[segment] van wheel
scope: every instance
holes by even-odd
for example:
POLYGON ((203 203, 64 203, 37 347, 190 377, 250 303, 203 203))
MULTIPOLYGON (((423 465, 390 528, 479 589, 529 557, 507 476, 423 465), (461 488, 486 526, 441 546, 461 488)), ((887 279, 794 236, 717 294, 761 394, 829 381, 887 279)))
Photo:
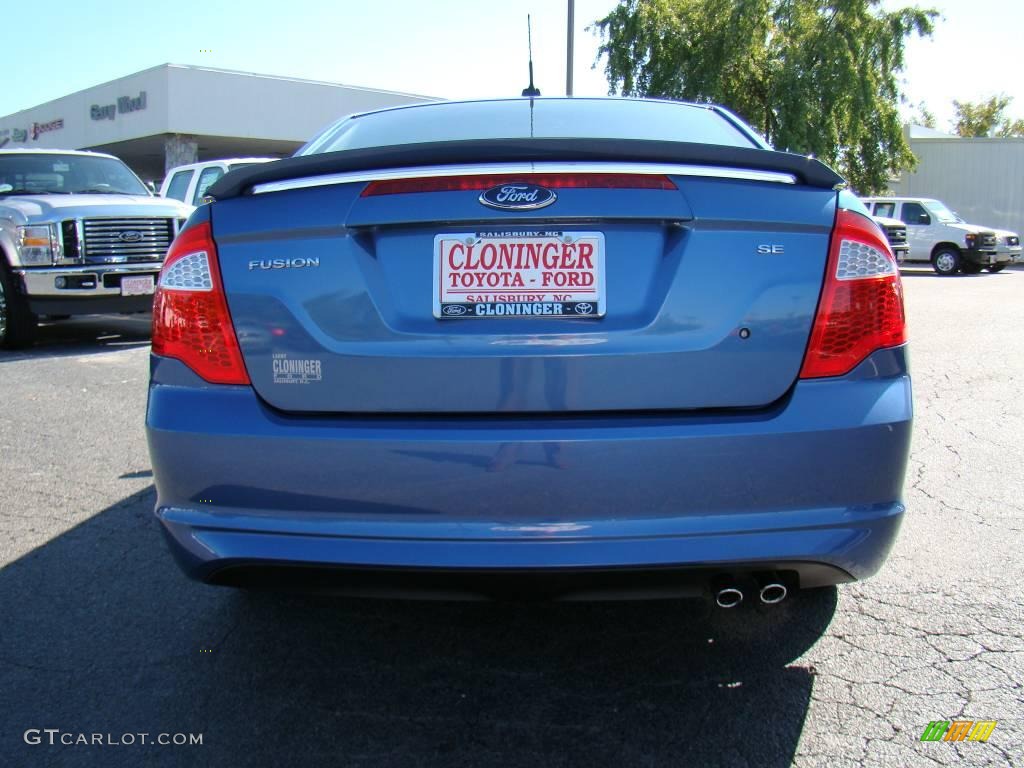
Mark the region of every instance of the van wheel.
POLYGON ((1003 270, 1007 265, 1003 264, 1001 265, 992 265, 987 268, 990 273, 997 273, 1003 270))
POLYGON ((961 265, 961 260, 959 252, 955 249, 946 247, 937 250, 933 256, 932 261, 933 267, 936 273, 943 276, 949 276, 957 273, 961 265))
POLYGON ((32 314, 24 297, 14 290, 14 278, 0 256, 0 348, 15 349, 31 345, 34 339, 38 319, 32 314))
POLYGON ((960 266, 961 273, 970 274, 977 274, 981 272, 983 268, 982 265, 967 261, 963 261, 960 266))

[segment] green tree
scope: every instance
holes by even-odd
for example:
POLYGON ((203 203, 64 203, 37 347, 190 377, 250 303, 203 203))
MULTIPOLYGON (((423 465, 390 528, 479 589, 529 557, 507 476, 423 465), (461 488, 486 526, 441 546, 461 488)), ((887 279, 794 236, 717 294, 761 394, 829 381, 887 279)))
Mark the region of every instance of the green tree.
POLYGON ((964 137, 1024 137, 1024 120, 1018 119, 1014 120, 1005 116, 1005 112, 1012 101, 1011 97, 1001 94, 980 102, 968 102, 952 101, 957 115, 954 120, 954 129, 957 135, 964 137))
POLYGON ((911 123, 933 129, 936 129, 937 123, 935 116, 927 107, 926 102, 922 101, 917 104, 917 111, 911 117, 911 123))
POLYGON ((883 190, 891 177, 915 162, 903 134, 898 107, 901 97, 897 75, 904 66, 904 44, 910 35, 930 36, 937 11, 912 8, 884 12, 878 0, 624 0, 604 18, 594 22, 601 39, 598 60, 604 57, 610 94, 636 95, 725 104, 748 120, 777 148, 812 154, 837 167, 856 190, 866 193, 883 190))

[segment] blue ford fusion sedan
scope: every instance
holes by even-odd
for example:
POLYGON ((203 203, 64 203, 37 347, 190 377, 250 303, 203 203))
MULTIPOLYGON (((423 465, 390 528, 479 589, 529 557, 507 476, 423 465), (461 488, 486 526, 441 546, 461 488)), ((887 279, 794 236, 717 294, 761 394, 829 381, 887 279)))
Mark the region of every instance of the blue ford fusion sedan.
POLYGON ((736 116, 719 107, 644 100, 558 98, 453 102, 395 108, 349 117, 328 128, 291 158, 230 173, 212 188, 213 202, 196 210, 170 249, 155 298, 147 429, 158 494, 156 513, 178 562, 191 577, 220 585, 324 589, 361 594, 478 597, 529 595, 563 599, 708 593, 720 606, 780 601, 795 590, 862 579, 876 573, 893 544, 904 512, 901 493, 913 418, 901 283, 887 239, 834 172, 813 158, 774 151, 736 116))

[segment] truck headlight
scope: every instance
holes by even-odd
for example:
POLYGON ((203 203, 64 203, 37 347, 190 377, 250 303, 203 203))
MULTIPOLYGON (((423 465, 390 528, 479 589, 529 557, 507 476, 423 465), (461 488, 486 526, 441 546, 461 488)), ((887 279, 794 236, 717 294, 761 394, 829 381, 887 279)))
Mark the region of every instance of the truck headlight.
POLYGON ((40 266, 54 264, 60 257, 60 242, 56 225, 46 225, 18 226, 18 248, 19 260, 23 266, 40 266))
POLYGON ((965 234, 965 239, 966 245, 968 249, 974 248, 976 240, 976 235, 971 233, 965 234))

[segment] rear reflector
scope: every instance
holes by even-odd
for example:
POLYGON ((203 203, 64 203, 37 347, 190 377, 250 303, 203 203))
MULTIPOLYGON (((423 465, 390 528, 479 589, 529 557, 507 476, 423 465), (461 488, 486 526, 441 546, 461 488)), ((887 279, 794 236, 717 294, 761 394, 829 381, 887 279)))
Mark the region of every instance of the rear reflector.
POLYGON ((837 376, 847 373, 877 349, 903 344, 907 340, 902 287, 897 267, 885 237, 874 222, 859 213, 839 209, 833 231, 824 285, 800 378, 813 378, 837 376))
POLYGON ((661 175, 618 173, 561 173, 553 174, 488 175, 446 176, 375 181, 368 184, 362 192, 362 197, 429 192, 462 191, 473 191, 484 190, 503 184, 518 182, 527 182, 551 189, 633 189, 676 190, 676 186, 667 176, 661 175))
POLYGON ((248 384, 249 380, 230 317, 220 277, 216 250, 209 222, 204 222, 181 232, 173 242, 161 272, 154 299, 152 349, 154 354, 180 360, 206 381, 219 384, 248 384))

